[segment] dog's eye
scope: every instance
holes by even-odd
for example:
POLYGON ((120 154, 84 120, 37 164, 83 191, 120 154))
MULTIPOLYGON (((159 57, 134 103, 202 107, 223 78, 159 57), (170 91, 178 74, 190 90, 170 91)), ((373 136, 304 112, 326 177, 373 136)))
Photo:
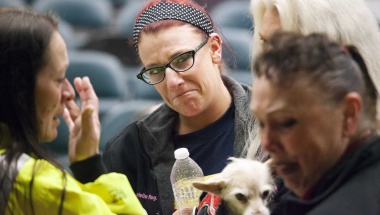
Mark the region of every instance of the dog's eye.
POLYGON ((242 202, 247 202, 247 200, 246 196, 240 193, 236 194, 235 195, 236 199, 242 202))
POLYGON ((270 191, 269 190, 265 190, 262 194, 262 198, 265 199, 267 199, 269 197, 270 193, 270 191))

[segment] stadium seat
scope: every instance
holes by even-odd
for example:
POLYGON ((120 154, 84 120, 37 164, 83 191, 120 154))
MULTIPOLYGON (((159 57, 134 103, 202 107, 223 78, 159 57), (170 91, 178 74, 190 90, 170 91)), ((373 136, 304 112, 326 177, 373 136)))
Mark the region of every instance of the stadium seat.
POLYGON ((0 0, 0 7, 23 7, 27 4, 25 4, 24 1, 20 0, 0 0))
POLYGON ((157 91, 153 85, 149 85, 145 83, 141 80, 136 78, 136 76, 142 67, 142 66, 134 68, 130 68, 130 70, 133 70, 127 73, 128 79, 127 78, 128 84, 131 90, 132 89, 130 93, 131 93, 131 97, 134 99, 152 100, 159 101, 163 101, 162 97, 161 96, 157 91))
POLYGON ((121 7, 127 3, 127 2, 131 0, 110 0, 114 7, 117 8, 121 7))
POLYGON ((210 10, 210 15, 216 25, 220 27, 222 31, 226 27, 241 28, 249 30, 253 32, 253 23, 250 12, 249 7, 250 9, 250 1, 246 0, 235 0, 231 1, 222 1, 210 10))
POLYGON ((66 43, 67 49, 74 49, 78 47, 78 44, 76 39, 74 30, 72 26, 70 24, 63 20, 60 20, 58 26, 58 31, 61 35, 66 43))
POLYGON ((99 115, 101 118, 103 114, 114 105, 128 98, 127 89, 127 81, 123 72, 123 68, 119 60, 114 56, 106 53, 91 51, 72 50, 68 53, 70 61, 70 64, 65 75, 72 84, 75 77, 79 77, 88 76, 99 99, 99 115))
POLYGON ((112 27, 112 31, 104 32, 100 34, 92 35, 81 47, 81 49, 88 50, 95 50, 107 52, 116 56, 120 59, 124 66, 136 66, 141 65, 137 54, 132 44, 132 35, 135 18, 137 14, 143 6, 145 2, 140 0, 129 0, 122 5, 117 11, 112 27))
POLYGON ((102 151, 108 141, 121 131, 121 130, 134 121, 147 114, 154 110, 161 102, 154 101, 148 100, 131 100, 119 104, 114 106, 105 114, 101 121, 102 129, 101 133, 100 146, 100 150, 102 151))
POLYGON ((252 41, 253 35, 251 31, 246 29, 238 28, 227 27, 223 29, 221 34, 223 40, 226 47, 223 48, 222 56, 226 63, 229 68, 233 70, 241 70, 250 71, 250 63, 252 52, 252 41))
POLYGON ((80 50, 90 50, 106 52, 115 56, 119 59, 124 66, 135 66, 140 65, 140 61, 136 52, 132 44, 129 43, 131 38, 128 38, 126 35, 118 33, 108 33, 100 35, 94 35, 81 45, 80 50))
POLYGON ((113 16, 113 6, 109 0, 40 0, 36 0, 32 6, 35 10, 44 12, 49 11, 53 12, 59 16, 61 20, 68 22, 73 28, 75 33, 76 46, 80 47, 84 43, 85 43, 91 35, 95 35, 101 32, 105 32, 109 30, 110 26, 113 16))
POLYGON ((33 4, 33 8, 39 11, 52 11, 58 14, 60 18, 65 20, 74 26, 79 27, 97 28, 104 27, 109 25, 111 21, 113 12, 112 5, 108 0, 95 0, 97 1, 89 0, 38 0, 33 4))
POLYGON ((253 80, 253 75, 250 71, 242 70, 231 70, 233 71, 229 71, 227 74, 233 78, 237 81, 241 83, 248 84, 246 85, 252 86, 253 80))
POLYGON ((120 10, 116 18, 115 23, 116 31, 128 37, 128 38, 132 38, 133 34, 133 30, 135 19, 138 13, 142 8, 145 2, 146 1, 136 0, 131 0, 127 2, 129 3, 124 4, 122 8, 120 10))

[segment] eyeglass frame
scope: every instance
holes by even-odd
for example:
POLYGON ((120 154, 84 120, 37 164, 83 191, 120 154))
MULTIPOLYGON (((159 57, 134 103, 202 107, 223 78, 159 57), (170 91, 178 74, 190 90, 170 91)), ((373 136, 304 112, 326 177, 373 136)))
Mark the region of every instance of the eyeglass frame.
POLYGON ((187 71, 192 68, 195 62, 195 55, 208 41, 209 37, 206 37, 201 43, 198 47, 193 50, 187 51, 177 55, 170 60, 169 63, 165 64, 166 65, 152 67, 147 69, 143 68, 142 69, 136 76, 137 78, 150 85, 155 85, 160 83, 165 79, 166 75, 166 69, 169 68, 170 68, 176 72, 183 72, 187 71), (191 53, 191 57, 193 58, 193 62, 190 67, 184 70, 180 71, 179 71, 175 69, 171 66, 171 63, 178 58, 178 57, 187 53, 191 53), (156 69, 157 68, 164 68, 163 73, 164 73, 163 78, 159 81, 154 83, 150 83, 143 78, 143 74, 148 71, 152 69, 156 69))

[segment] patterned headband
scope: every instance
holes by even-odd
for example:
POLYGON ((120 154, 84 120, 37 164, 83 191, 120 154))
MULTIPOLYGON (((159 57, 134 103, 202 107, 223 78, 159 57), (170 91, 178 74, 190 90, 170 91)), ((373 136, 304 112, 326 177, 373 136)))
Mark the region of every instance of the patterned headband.
POLYGON ((190 6, 184 4, 165 2, 161 2, 146 9, 142 13, 136 22, 134 28, 133 33, 134 45, 138 53, 138 38, 141 31, 148 24, 162 20, 178 20, 186 22, 195 26, 199 28, 203 31, 208 35, 214 32, 211 21, 207 15, 196 9, 190 6))

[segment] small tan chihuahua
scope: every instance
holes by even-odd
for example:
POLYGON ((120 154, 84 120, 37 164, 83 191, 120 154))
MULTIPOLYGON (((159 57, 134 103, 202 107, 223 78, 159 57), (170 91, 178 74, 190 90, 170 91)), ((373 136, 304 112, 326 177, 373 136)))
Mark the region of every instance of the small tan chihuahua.
POLYGON ((222 172, 214 177, 202 182, 194 182, 193 185, 197 189, 214 194, 220 197, 224 200, 228 211, 230 215, 269 215, 270 212, 267 206, 269 198, 273 192, 274 188, 274 181, 269 166, 270 160, 264 163, 249 159, 231 157, 227 160, 233 161, 224 168, 222 172))

